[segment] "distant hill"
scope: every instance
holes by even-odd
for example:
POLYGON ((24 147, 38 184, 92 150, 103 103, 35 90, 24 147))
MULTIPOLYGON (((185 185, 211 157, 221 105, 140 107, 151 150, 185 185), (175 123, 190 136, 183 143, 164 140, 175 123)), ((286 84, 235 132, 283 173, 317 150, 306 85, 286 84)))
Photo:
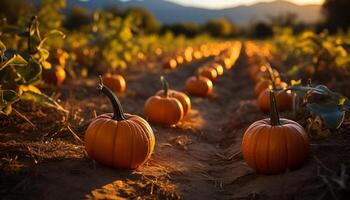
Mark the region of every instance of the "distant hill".
POLYGON ((82 6, 92 10, 94 10, 105 7, 109 5, 115 5, 121 8, 126 8, 132 6, 138 6, 146 8, 156 16, 158 20, 164 23, 185 22, 183 21, 201 23, 213 18, 226 17, 236 23, 242 24, 246 24, 253 20, 262 20, 267 19, 268 16, 275 16, 281 13, 291 12, 297 14, 299 20, 305 22, 316 22, 320 17, 320 6, 316 5, 310 5, 300 6, 284 0, 272 1, 274 2, 259 3, 248 6, 240 6, 226 9, 214 10, 183 6, 172 2, 161 0, 131 0, 127 1, 113 0, 90 0, 86 1, 74 0, 67 0, 68 7, 76 5, 82 6))

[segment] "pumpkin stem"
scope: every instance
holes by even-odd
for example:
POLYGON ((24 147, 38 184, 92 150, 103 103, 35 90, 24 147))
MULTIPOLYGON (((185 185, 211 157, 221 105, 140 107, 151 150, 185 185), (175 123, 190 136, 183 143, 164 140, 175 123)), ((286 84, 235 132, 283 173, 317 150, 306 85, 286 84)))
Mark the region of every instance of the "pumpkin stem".
POLYGON ((164 77, 165 76, 161 76, 160 79, 163 87, 164 93, 164 95, 167 99, 168 95, 169 87, 169 83, 167 81, 164 77))
POLYGON ((267 61, 265 64, 267 68, 269 75, 270 79, 272 83, 273 90, 276 90, 275 78, 272 67, 271 66, 267 61))
POLYGON ((280 125, 280 120, 278 111, 277 106, 276 98, 273 90, 270 90, 270 121, 272 126, 275 126, 280 125))
POLYGON ((107 96, 112 104, 113 110, 113 115, 112 119, 119 121, 126 120, 126 118, 124 114, 123 109, 119 100, 115 94, 106 86, 103 83, 101 75, 99 75, 99 82, 98 87, 97 89, 101 91, 107 96))

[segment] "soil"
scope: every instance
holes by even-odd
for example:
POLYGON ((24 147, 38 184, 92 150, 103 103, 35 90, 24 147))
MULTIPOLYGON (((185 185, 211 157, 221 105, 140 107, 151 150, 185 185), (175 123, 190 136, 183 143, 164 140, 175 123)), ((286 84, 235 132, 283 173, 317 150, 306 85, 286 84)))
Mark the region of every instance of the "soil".
MULTIPOLYGON (((168 127, 151 124, 156 137, 155 152, 147 163, 134 171, 124 171, 104 166, 86 156, 83 145, 84 132, 90 122, 96 115, 112 111, 108 100, 95 90, 97 79, 92 78, 67 82, 58 88, 43 86, 41 90, 59 100, 60 104, 69 111, 68 117, 23 101, 14 107, 36 125, 35 129, 25 121, 15 116, 0 119, 0 170, 0 199, 151 199, 332 199, 334 194, 339 199, 345 199, 349 193, 348 179, 342 181, 346 184, 343 188, 335 181, 343 164, 345 172, 350 163, 350 123, 346 122, 340 130, 333 131, 327 139, 311 139, 311 154, 304 164, 298 169, 278 175, 262 175, 257 173, 244 162, 240 149, 242 136, 246 128, 255 121, 269 116, 260 113, 256 105, 252 81, 247 77, 244 54, 233 69, 228 71, 214 83, 214 94, 208 98, 191 97, 192 109, 183 121, 175 126, 168 127), (31 110, 40 110, 41 116, 35 112, 31 110)), ((159 79, 160 75, 164 75, 172 88, 182 90, 186 79, 193 74, 198 67, 213 60, 213 57, 183 65, 172 71, 163 71, 160 64, 149 65, 148 70, 141 72, 136 69, 132 69, 125 73, 127 84, 127 91, 123 94, 118 95, 126 112, 143 116, 143 105, 147 98, 157 92, 161 87, 159 79)), ((291 116, 291 113, 282 113, 281 116, 291 116)))

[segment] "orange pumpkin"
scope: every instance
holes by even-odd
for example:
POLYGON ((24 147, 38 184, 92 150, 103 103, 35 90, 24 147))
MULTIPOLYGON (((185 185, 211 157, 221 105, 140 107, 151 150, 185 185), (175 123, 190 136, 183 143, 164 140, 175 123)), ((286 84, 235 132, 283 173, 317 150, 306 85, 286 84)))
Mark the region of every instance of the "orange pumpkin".
POLYGON ((156 95, 151 97, 146 100, 144 107, 144 112, 147 117, 148 120, 155 123, 167 125, 170 125, 178 123, 182 119, 184 115, 184 111, 183 107, 181 103, 178 99, 169 96, 168 89, 168 83, 163 79, 162 78, 162 82, 165 88, 162 96, 156 95))
POLYGON ((176 59, 168 59, 170 60, 166 60, 163 65, 163 68, 166 69, 175 69, 177 67, 177 63, 176 59))
POLYGON ((294 169, 301 165, 307 156, 309 152, 310 147, 307 134, 301 125, 289 119, 279 118, 276 103, 273 92, 270 93, 271 110, 270 119, 265 119, 257 121, 250 125, 248 129, 245 131, 242 142, 242 151, 244 159, 250 167, 254 168, 258 172, 266 174, 274 174, 281 173, 289 169, 294 169))
POLYGON ((222 65, 217 63, 211 63, 213 64, 209 64, 208 67, 211 68, 215 69, 217 73, 217 76, 222 76, 224 72, 224 69, 222 65))
MULTIPOLYGON (((185 93, 174 90, 172 90, 168 88, 164 88, 156 93, 156 95, 161 96, 166 96, 165 93, 166 89, 168 92, 168 97, 176 98, 181 104, 183 108, 183 114, 185 117, 190 110, 191 108, 191 103, 190 99, 185 93)), ((165 77, 161 77, 162 80, 165 81, 167 81, 163 78, 165 77)), ((168 86, 169 88, 168 84, 163 84, 163 86, 168 86)))
POLYGON ((110 73, 108 73, 104 75, 102 79, 103 79, 103 83, 114 92, 117 93, 121 93, 125 91, 126 87, 126 82, 124 78, 120 75, 113 75, 110 73))
POLYGON ((85 148, 89 156, 103 164, 117 168, 128 169, 134 169, 146 162, 150 157, 154 149, 155 143, 155 138, 151 127, 144 119, 138 116, 129 114, 124 114, 120 103, 118 99, 112 91, 102 84, 102 78, 100 78, 99 90, 101 90, 110 100, 112 104, 114 113, 103 114, 94 119, 87 128, 85 135, 85 148))
POLYGON ((205 77, 197 75, 198 76, 193 76, 187 79, 186 84, 186 90, 189 94, 198 96, 205 97, 211 94, 213 90, 213 84, 211 80, 205 77))
POLYGON ((206 77, 207 78, 211 80, 211 81, 215 80, 218 76, 217 71, 213 68, 205 67, 203 67, 199 69, 199 72, 200 76, 206 77))
POLYGON ((228 57, 223 56, 221 57, 220 57, 215 61, 226 68, 225 69, 229 70, 230 69, 233 67, 233 61, 228 57))
POLYGON ((57 86, 62 84, 66 78, 66 73, 63 67, 61 66, 57 66, 55 67, 54 67, 49 70, 44 70, 42 73, 42 77, 45 82, 53 85, 57 85, 57 86))
MULTIPOLYGON (((293 100, 293 97, 291 93, 281 91, 276 94, 277 103, 277 107, 280 112, 290 110, 292 109, 293 100)), ((257 101, 259 109, 263 112, 266 113, 270 112, 270 100, 269 93, 270 89, 266 89, 262 92, 261 92, 259 96, 257 101)))

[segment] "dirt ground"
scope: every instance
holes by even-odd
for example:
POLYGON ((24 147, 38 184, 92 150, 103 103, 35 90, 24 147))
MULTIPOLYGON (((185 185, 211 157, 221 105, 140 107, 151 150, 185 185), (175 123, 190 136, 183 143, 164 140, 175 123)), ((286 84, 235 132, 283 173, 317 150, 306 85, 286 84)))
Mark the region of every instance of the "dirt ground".
MULTIPOLYGON (((1 172, 0 191, 1 199, 137 199, 288 199, 333 199, 332 190, 339 199, 346 199, 349 190, 342 190, 332 180, 336 178, 342 166, 350 166, 350 123, 346 123, 340 130, 335 132, 327 139, 311 139, 312 152, 306 162, 297 170, 278 175, 269 176, 259 174, 247 166, 242 157, 240 149, 242 136, 245 130, 252 122, 267 117, 258 111, 253 90, 253 84, 247 76, 245 58, 243 54, 234 68, 226 73, 214 83, 214 94, 209 98, 191 97, 193 109, 181 123, 173 127, 152 126, 156 137, 156 148, 152 157, 145 165, 134 171, 123 171, 106 167, 88 158, 84 150, 82 141, 86 127, 94 116, 111 110, 108 100, 95 90, 97 79, 88 79, 69 82, 59 88, 60 93, 51 87, 42 88, 45 92, 59 98, 63 107, 71 112, 68 117, 30 105, 26 107, 40 109, 41 119, 26 115, 38 127, 34 128, 14 116, 6 119, 0 118, 0 130, 1 172)), ((172 71, 163 71, 159 65, 150 65, 148 70, 141 73, 137 70, 130 70, 125 75, 127 82, 127 92, 119 96, 125 111, 143 116, 143 105, 146 99, 160 89, 159 75, 165 75, 172 88, 182 90, 186 79, 193 74, 198 67, 214 59, 209 58, 184 65, 172 71)), ((22 114, 27 111, 18 105, 18 109, 22 114)), ((282 113, 281 116, 290 116, 290 113, 282 113)))

